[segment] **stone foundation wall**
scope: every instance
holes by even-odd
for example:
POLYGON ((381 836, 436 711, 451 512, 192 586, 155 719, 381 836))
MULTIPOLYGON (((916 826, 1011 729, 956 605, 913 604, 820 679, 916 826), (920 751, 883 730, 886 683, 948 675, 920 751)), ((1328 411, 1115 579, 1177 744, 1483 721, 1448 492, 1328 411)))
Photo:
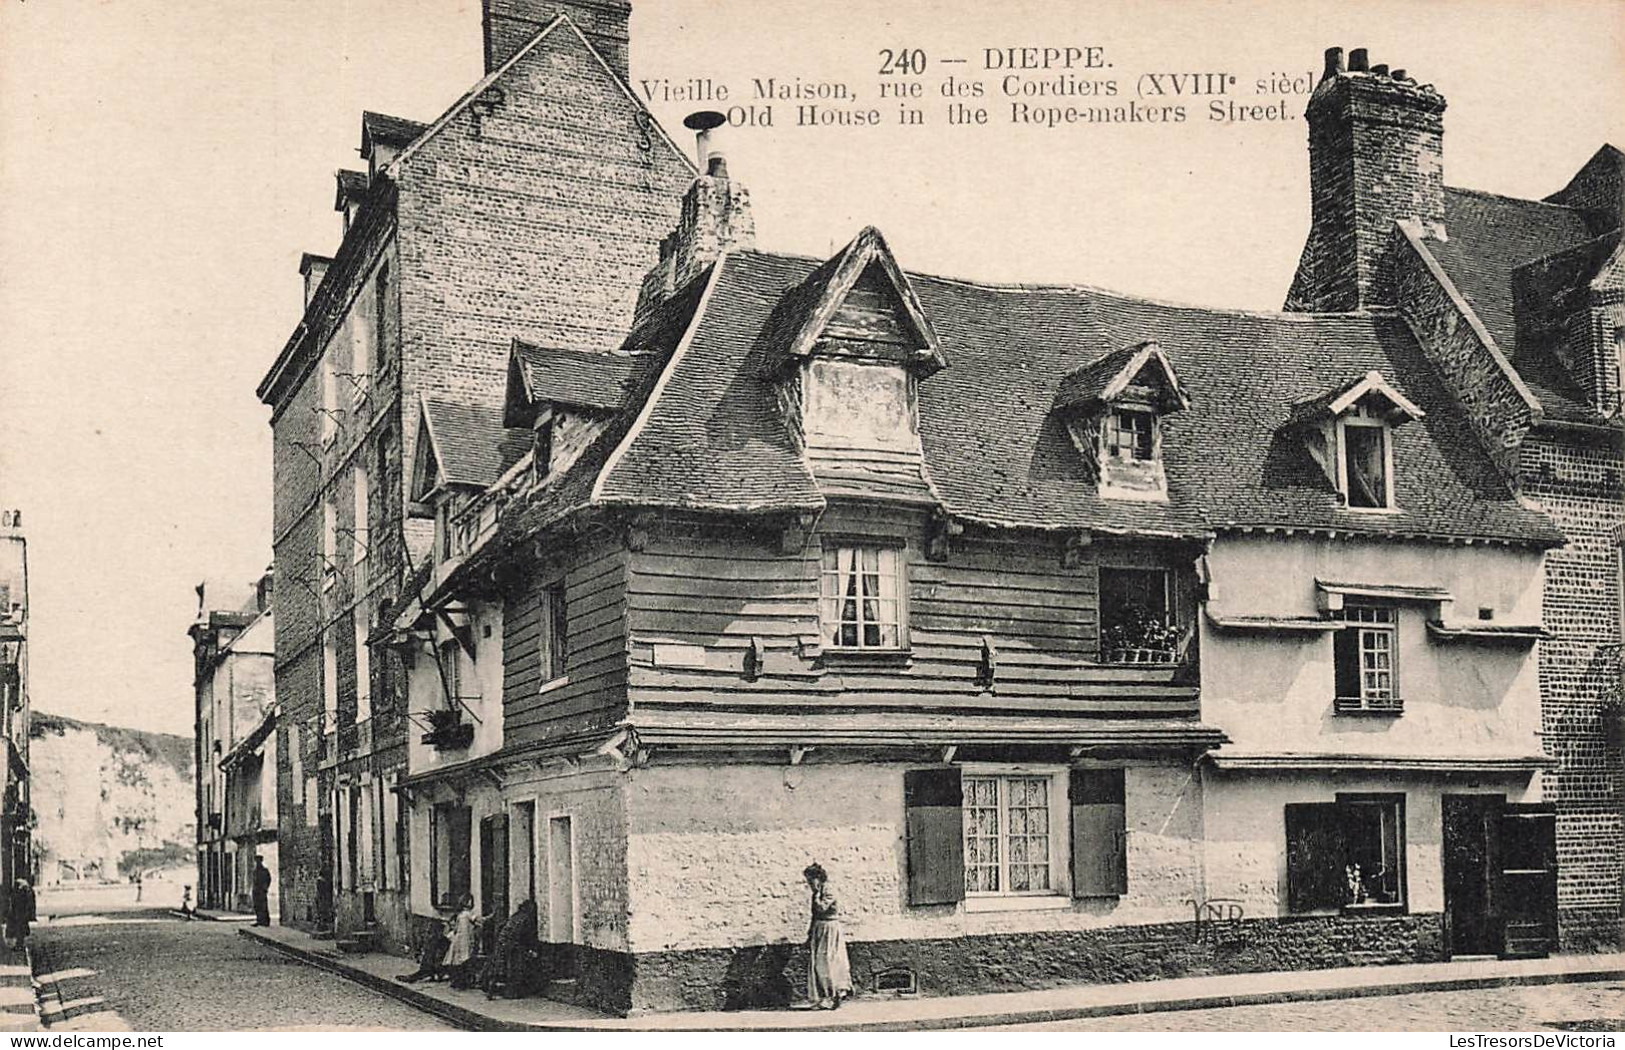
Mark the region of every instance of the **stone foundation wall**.
MULTIPOLYGON (((1032 990, 1081 983, 1114 983, 1187 976, 1441 961, 1443 957, 1442 915, 1435 913, 1379 917, 1336 916, 1253 920, 1197 926, 1192 922, 924 939, 853 942, 848 946, 857 995, 875 995, 875 977, 885 971, 903 967, 915 973, 919 994, 929 996, 1032 990)), ((626 959, 632 985, 624 996, 599 1000, 634 1014, 678 1010, 725 1010, 787 1006, 805 993, 806 949, 800 944, 778 943, 723 949, 642 953, 626 959)))

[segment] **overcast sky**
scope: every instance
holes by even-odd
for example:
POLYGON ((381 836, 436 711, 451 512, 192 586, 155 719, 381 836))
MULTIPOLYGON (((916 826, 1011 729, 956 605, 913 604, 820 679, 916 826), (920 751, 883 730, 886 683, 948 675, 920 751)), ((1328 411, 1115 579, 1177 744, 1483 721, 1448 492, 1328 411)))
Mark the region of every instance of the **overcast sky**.
MULTIPOLYGON (((299 253, 336 249, 332 170, 355 163, 363 107, 430 121, 481 74, 478 0, 118 0, 0 0, 0 505, 23 508, 32 553, 32 696, 37 709, 148 729, 191 731, 190 625, 200 579, 251 580, 269 563, 270 469, 268 414, 253 391, 300 316, 299 253)), ((1184 125, 1045 128, 1009 124, 999 76, 982 71, 984 48, 1099 46, 1110 69, 1073 71, 1082 79, 1118 78, 1121 104, 1144 72, 1202 71, 1235 75, 1240 90, 1271 74, 1319 73, 1325 46, 1361 47, 1447 95, 1446 175, 1449 183, 1537 198, 1558 189, 1604 140, 1625 146, 1625 3, 1611 2, 1368 4, 1021 3, 1010 0, 882 0, 837 4, 751 0, 634 0, 632 79, 711 77, 748 103, 752 77, 843 81, 890 121, 897 103, 877 99, 881 49, 925 52, 925 127, 797 129, 790 107, 776 106, 775 127, 733 131, 730 171, 751 186, 762 247, 827 254, 869 223, 882 228, 906 268, 990 279, 1090 283, 1176 300, 1264 309, 1279 306, 1301 247, 1309 210, 1303 121, 1226 125, 1206 121, 1206 99, 1192 100, 1184 125), (987 127, 947 127, 939 88, 947 72, 987 82, 987 127)), ((681 117, 697 104, 655 101, 653 109, 686 147, 681 117)))

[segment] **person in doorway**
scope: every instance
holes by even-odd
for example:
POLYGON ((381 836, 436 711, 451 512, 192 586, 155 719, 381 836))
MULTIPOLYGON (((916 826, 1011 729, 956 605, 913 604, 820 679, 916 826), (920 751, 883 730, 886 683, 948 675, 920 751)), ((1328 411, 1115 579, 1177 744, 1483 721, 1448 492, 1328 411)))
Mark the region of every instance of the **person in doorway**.
POLYGON ((273 878, 264 863, 263 857, 256 854, 252 885, 252 899, 255 916, 254 926, 267 927, 271 926, 268 897, 273 878))
POLYGON ((479 923, 474 911, 474 897, 470 894, 465 894, 457 911, 449 923, 449 944, 445 961, 445 968, 453 988, 467 988, 473 983, 476 953, 475 949, 479 923))
POLYGON ((811 919, 808 935, 809 954, 807 996, 810 1003, 822 1009, 837 1009, 853 992, 848 955, 838 915, 837 900, 829 890, 827 873, 817 862, 804 869, 804 877, 811 893, 811 919))
POLYGON ((497 935, 493 953, 483 972, 481 983, 488 997, 520 998, 527 994, 538 949, 537 929, 538 909, 534 899, 526 899, 501 927, 497 935))
POLYGON ((5 921, 5 937, 7 944, 16 949, 21 949, 25 946, 30 934, 30 923, 36 919, 36 905, 34 892, 30 884, 26 879, 18 878, 13 887, 5 921))

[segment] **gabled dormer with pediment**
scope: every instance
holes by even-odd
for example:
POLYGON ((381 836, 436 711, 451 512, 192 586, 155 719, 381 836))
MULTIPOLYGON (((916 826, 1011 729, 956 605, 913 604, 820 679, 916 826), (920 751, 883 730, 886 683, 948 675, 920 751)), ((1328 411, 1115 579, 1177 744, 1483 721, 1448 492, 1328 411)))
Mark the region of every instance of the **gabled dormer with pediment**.
POLYGON ((1394 487, 1395 463, 1394 429, 1424 416, 1424 412, 1374 370, 1333 389, 1293 404, 1285 427, 1300 437, 1312 458, 1322 470, 1348 510, 1380 513, 1397 509, 1394 487))
POLYGON ((827 495, 850 495, 935 503, 920 441, 918 384, 947 365, 935 333, 906 274, 901 270, 879 231, 868 226, 839 254, 822 265, 782 301, 773 323, 764 372, 775 384, 783 419, 801 449, 821 490, 827 495))
POLYGON ((1163 418, 1189 407, 1190 402, 1168 358, 1156 343, 1148 341, 1119 349, 1068 373, 1061 381, 1054 408, 1061 416, 1074 445, 1092 469, 1102 498, 1162 502, 1168 499, 1166 472, 1162 463, 1163 418))

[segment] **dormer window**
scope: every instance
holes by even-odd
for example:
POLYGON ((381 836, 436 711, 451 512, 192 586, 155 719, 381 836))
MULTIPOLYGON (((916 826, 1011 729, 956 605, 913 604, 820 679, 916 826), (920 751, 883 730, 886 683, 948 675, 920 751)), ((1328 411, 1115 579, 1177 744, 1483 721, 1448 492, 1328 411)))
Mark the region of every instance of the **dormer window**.
POLYGON ((538 419, 533 432, 532 465, 535 479, 539 482, 544 480, 549 476, 552 456, 554 423, 550 416, 545 415, 538 419))
POLYGON ((1062 378, 1054 408, 1062 416, 1076 448, 1096 472, 1097 489, 1102 498, 1161 502, 1168 500, 1167 481, 1162 462, 1161 416, 1187 408, 1190 404, 1168 359, 1156 343, 1146 342, 1123 348, 1075 369, 1062 378))
POLYGON ((1152 461, 1158 458, 1157 421, 1155 413, 1148 409, 1140 408, 1116 408, 1110 414, 1105 432, 1106 453, 1113 458, 1124 460, 1152 461))
POLYGON ((1384 511, 1396 508, 1394 429, 1423 416, 1424 412, 1374 371, 1319 395, 1295 402, 1283 429, 1295 433, 1336 490, 1342 505, 1352 511, 1384 511))
POLYGON ((1387 509, 1393 507, 1392 476, 1390 465, 1391 447, 1387 425, 1380 421, 1363 418, 1352 418, 1342 421, 1341 462, 1342 491, 1346 494, 1348 506, 1353 509, 1387 509))

